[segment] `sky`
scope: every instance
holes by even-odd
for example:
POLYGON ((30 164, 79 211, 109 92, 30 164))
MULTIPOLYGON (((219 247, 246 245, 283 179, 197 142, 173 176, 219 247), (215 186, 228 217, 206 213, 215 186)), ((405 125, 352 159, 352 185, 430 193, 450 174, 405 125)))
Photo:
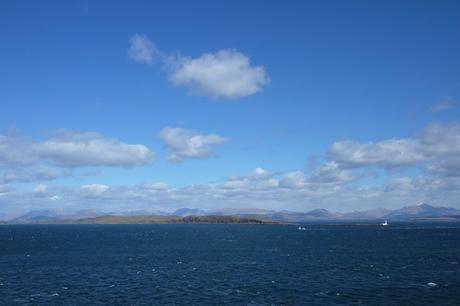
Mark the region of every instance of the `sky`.
POLYGON ((0 217, 35 210, 52 209, 68 213, 86 209, 113 212, 141 210, 154 211, 172 211, 181 207, 215 210, 226 208, 252 208, 305 211, 320 208, 343 212, 381 207, 392 209, 424 202, 434 205, 460 207, 460 2, 454 1, 109 1, 1 1, 0 9, 0 217))

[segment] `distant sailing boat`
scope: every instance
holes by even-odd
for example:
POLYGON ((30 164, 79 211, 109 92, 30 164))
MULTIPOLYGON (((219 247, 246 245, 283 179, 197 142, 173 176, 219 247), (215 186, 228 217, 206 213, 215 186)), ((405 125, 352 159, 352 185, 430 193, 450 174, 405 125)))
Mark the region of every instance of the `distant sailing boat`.
POLYGON ((381 224, 383 226, 387 226, 388 224, 387 220, 385 220, 385 222, 381 224))

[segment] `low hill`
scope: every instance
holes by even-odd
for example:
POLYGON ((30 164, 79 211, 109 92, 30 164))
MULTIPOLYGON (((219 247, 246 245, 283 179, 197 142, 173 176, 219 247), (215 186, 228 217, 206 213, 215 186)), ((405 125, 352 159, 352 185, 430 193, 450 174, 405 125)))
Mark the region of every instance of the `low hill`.
POLYGON ((30 222, 34 224, 181 224, 179 223, 188 224, 192 223, 205 224, 279 224, 279 222, 254 218, 243 218, 236 216, 215 216, 211 215, 207 216, 188 216, 184 217, 178 216, 152 216, 148 215, 134 216, 116 216, 108 215, 92 218, 87 218, 75 220, 69 219, 58 219, 42 220, 35 222, 30 222))

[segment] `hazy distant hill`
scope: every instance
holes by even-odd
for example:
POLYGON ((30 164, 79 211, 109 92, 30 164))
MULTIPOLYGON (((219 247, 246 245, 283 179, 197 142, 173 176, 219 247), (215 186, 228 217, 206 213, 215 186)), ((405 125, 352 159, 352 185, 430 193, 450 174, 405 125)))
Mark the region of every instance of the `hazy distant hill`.
POLYGON ((354 212, 344 214, 343 217, 344 219, 357 220, 364 219, 362 220, 378 219, 383 218, 389 214, 392 211, 384 208, 374 208, 376 209, 371 209, 363 211, 352 211, 354 212))
POLYGON ((277 212, 268 216, 274 220, 277 220, 289 222, 300 222, 313 221, 332 220, 336 220, 340 219, 342 215, 338 213, 332 212, 325 209, 316 209, 309 212, 299 212, 283 211, 277 212))
POLYGON ((60 222, 71 223, 164 223, 185 222, 183 217, 196 216, 203 218, 196 220, 205 220, 205 216, 231 216, 243 220, 247 219, 268 220, 284 222, 344 221, 380 220, 385 219, 395 221, 426 220, 429 218, 437 218, 437 220, 459 220, 458 218, 450 217, 460 215, 460 210, 450 207, 438 207, 429 205, 424 202, 418 205, 407 206, 394 210, 390 210, 382 208, 378 208, 361 211, 355 211, 343 214, 329 211, 325 209, 315 209, 309 212, 281 211, 277 211, 254 208, 231 208, 209 211, 193 208, 181 208, 169 214, 161 211, 149 211, 139 210, 111 213, 104 213, 92 210, 81 210, 74 213, 64 214, 59 214, 52 210, 32 211, 8 222, 17 224, 32 223, 56 223, 60 222))
POLYGON ((425 217, 434 217, 460 214, 460 210, 450 207, 436 207, 429 205, 425 203, 422 203, 417 205, 411 206, 406 206, 400 209, 392 211, 384 217, 390 220, 407 220, 425 217))
POLYGON ((198 209, 184 208, 180 208, 173 212, 173 215, 185 217, 185 216, 196 215, 194 216, 206 215, 206 212, 202 210, 198 209))
POLYGON ((207 212, 207 214, 220 215, 233 215, 244 216, 261 215, 265 215, 267 216, 272 214, 276 211, 257 208, 224 208, 222 209, 214 210, 207 212))
POLYGON ((38 211, 31 211, 19 217, 9 221, 9 223, 19 223, 17 224, 24 223, 28 223, 40 221, 45 220, 50 220, 58 217, 58 215, 55 211, 51 210, 42 210, 38 211))
MULTIPOLYGON (((172 214, 159 210, 129 210, 127 211, 116 212, 104 214, 103 215, 128 216, 136 216, 145 215, 164 216, 168 216, 172 214)), ((102 213, 99 213, 99 217, 101 214, 102 213)))
POLYGON ((305 214, 305 216, 312 217, 312 218, 329 219, 337 219, 341 217, 342 215, 342 214, 334 212, 331 212, 325 209, 315 209, 305 214))

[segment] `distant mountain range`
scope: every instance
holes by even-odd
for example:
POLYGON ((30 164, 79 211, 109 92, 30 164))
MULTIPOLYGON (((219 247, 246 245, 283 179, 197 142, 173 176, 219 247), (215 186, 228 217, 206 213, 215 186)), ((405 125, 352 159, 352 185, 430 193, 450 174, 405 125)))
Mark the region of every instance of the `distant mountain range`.
POLYGON ((152 211, 138 210, 112 213, 108 212, 100 212, 93 210, 82 210, 69 214, 64 214, 51 210, 32 211, 19 217, 5 221, 16 224, 37 223, 52 223, 61 220, 65 220, 70 223, 73 220, 86 220, 94 218, 107 217, 164 216, 168 217, 209 216, 235 216, 241 218, 254 218, 284 222, 349 221, 381 220, 386 219, 390 221, 406 221, 429 220, 460 220, 460 210, 450 207, 442 207, 432 206, 425 203, 422 203, 417 205, 407 206, 394 210, 390 210, 382 208, 376 208, 363 211, 355 211, 348 213, 344 213, 332 212, 325 209, 316 209, 308 212, 280 211, 245 208, 243 209, 231 208, 207 211, 194 208, 182 208, 170 213, 159 211, 152 211))
POLYGON ((307 212, 261 210, 253 211, 246 209, 239 211, 235 209, 228 211, 214 211, 213 214, 229 214, 241 216, 262 216, 276 221, 293 222, 326 221, 380 220, 387 219, 390 221, 407 221, 421 219, 441 217, 446 217, 460 215, 460 210, 450 207, 438 207, 429 205, 425 203, 411 206, 406 206, 399 209, 393 210, 382 208, 375 208, 363 211, 355 211, 348 213, 344 213, 332 212, 325 209, 317 209, 307 212))
POLYGON ((407 206, 397 210, 389 212, 385 217, 391 220, 404 220, 408 218, 415 218, 436 217, 441 216, 456 215, 460 214, 460 210, 450 207, 436 207, 423 203, 415 206, 407 206))

